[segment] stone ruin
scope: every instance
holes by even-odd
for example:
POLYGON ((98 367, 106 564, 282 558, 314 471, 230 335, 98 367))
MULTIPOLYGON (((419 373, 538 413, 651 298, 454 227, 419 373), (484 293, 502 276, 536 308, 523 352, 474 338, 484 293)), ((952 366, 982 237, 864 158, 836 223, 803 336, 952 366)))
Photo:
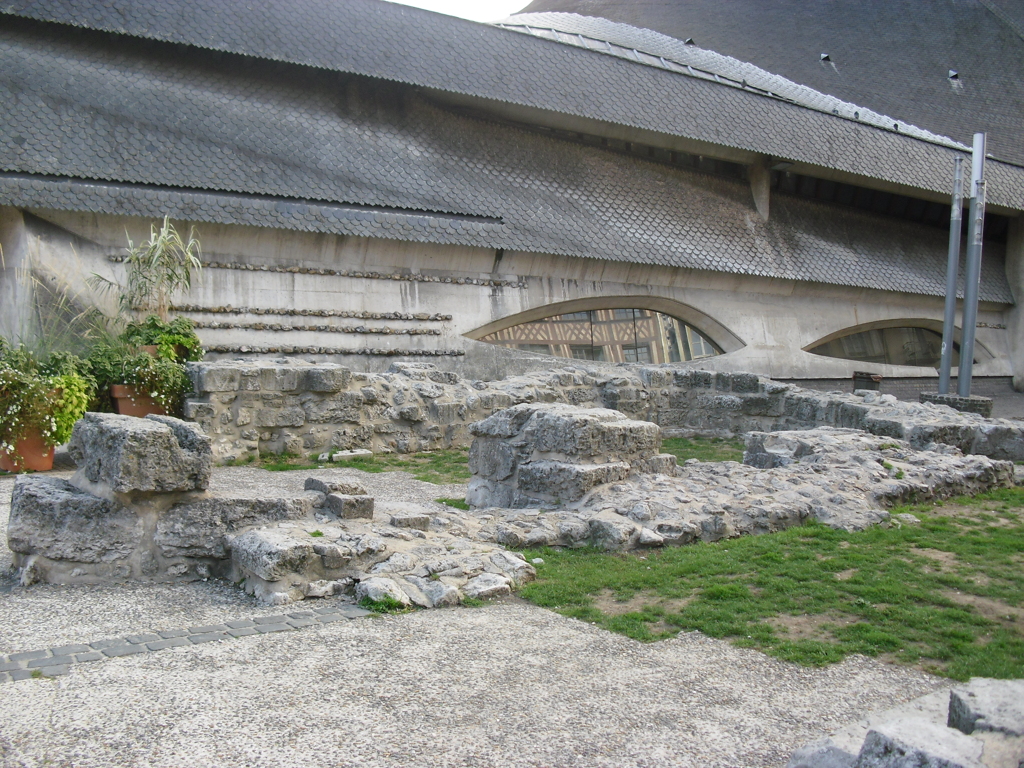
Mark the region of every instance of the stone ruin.
POLYGON ((264 602, 276 604, 345 592, 379 601, 387 597, 402 604, 435 607, 502 594, 534 577, 536 571, 523 557, 477 537, 445 515, 413 504, 392 504, 381 510, 357 483, 346 480, 307 477, 303 489, 278 497, 256 487, 241 489, 212 482, 210 439, 194 424, 163 416, 134 417, 91 413, 76 424, 68 452, 80 469, 70 480, 40 475, 21 475, 15 480, 7 538, 24 585, 39 581, 64 584, 108 583, 128 580, 163 582, 223 577, 241 585, 264 602))
POLYGON ((918 451, 907 442, 850 429, 824 428, 774 433, 754 432, 747 436, 744 463, 687 461, 680 467, 673 456, 660 453, 659 427, 608 409, 583 409, 559 404, 543 405, 524 404, 509 408, 473 425, 468 501, 486 523, 479 533, 507 546, 594 546, 616 550, 718 540, 738 535, 768 533, 813 520, 848 531, 890 521, 887 506, 981 492, 1014 484, 1014 464, 983 456, 963 455, 957 448, 939 443, 918 451))
POLYGON ((343 366, 282 359, 278 361, 221 361, 188 364, 196 394, 187 401, 185 414, 211 436, 214 459, 219 462, 271 453, 308 455, 355 449, 402 453, 470 446, 471 425, 501 410, 520 404, 561 403, 589 408, 611 408, 633 419, 657 424, 668 437, 678 434, 737 435, 757 431, 805 430, 821 426, 855 429, 908 442, 916 450, 936 442, 953 446, 964 452, 1017 461, 1024 461, 1024 422, 986 418, 932 403, 911 403, 865 389, 850 393, 811 391, 748 373, 716 373, 675 366, 626 365, 598 368, 572 366, 495 381, 470 381, 426 363, 394 363, 386 374, 355 373, 343 366))
POLYGON ((355 480, 331 469, 315 471, 289 493, 230 483, 231 469, 212 471, 211 439, 196 425, 165 416, 133 417, 90 413, 76 425, 68 451, 80 469, 70 480, 40 475, 19 476, 14 484, 8 538, 23 583, 105 583, 126 580, 170 581, 222 577, 239 584, 262 601, 277 604, 344 593, 431 608, 506 593, 536 576, 525 557, 504 547, 593 546, 613 550, 674 545, 776 531, 811 520, 851 531, 890 521, 889 505, 979 492, 1014 483, 1014 465, 935 442, 919 450, 908 441, 833 427, 748 435, 745 463, 688 461, 679 467, 674 456, 660 453, 661 428, 613 410, 533 403, 514 406, 473 424, 467 513, 440 504, 376 503, 355 480))
POLYGON ((878 714, 862 733, 860 728, 844 729, 830 738, 811 743, 796 751, 786 768, 1019 768, 1024 765, 1024 681, 972 678, 968 683, 956 685, 950 691, 931 694, 888 713, 878 714))

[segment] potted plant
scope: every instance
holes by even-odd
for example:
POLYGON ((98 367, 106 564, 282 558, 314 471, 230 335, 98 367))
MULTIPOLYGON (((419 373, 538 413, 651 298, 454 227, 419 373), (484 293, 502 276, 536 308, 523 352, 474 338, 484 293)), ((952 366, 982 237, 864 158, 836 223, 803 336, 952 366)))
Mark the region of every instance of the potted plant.
POLYGON ((124 259, 125 279, 122 284, 94 274, 93 285, 117 291, 119 313, 112 325, 125 328, 114 340, 96 348, 91 361, 102 391, 108 392, 113 409, 120 414, 142 416, 152 413, 178 413, 183 395, 192 388, 182 362, 201 359, 203 351, 191 321, 185 318, 170 319, 171 296, 178 292, 187 292, 191 289, 193 273, 201 271, 200 246, 193 228, 184 239, 165 216, 159 229, 152 227, 150 239, 137 245, 129 237, 127 253, 124 259))
POLYGON ((176 362, 195 361, 200 360, 204 354, 200 340, 196 334, 191 319, 178 317, 168 323, 156 315, 151 315, 142 321, 129 323, 120 338, 127 344, 134 346, 156 357, 172 360, 176 362))
POLYGON ((109 392, 114 411, 123 415, 144 416, 151 413, 162 414, 179 414, 182 399, 191 389, 191 383, 184 366, 173 359, 152 355, 121 339, 97 346, 90 357, 90 363, 101 392, 109 392))
POLYGON ((22 344, 14 346, 0 337, 0 469, 11 472, 30 470, 45 471, 52 469, 54 447, 70 440, 73 424, 83 416, 93 396, 95 385, 87 363, 69 353, 54 353, 44 361, 22 344))

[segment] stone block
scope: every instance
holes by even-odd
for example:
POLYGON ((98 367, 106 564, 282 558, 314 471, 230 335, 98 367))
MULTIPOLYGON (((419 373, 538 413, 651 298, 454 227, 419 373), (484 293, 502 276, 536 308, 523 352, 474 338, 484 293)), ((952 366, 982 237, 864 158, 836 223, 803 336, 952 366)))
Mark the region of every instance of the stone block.
POLYGON ((330 455, 331 462, 345 461, 358 458, 368 458, 373 456, 373 452, 367 449, 351 449, 347 450, 336 451, 330 455))
POLYGON ((904 768, 904 766, 916 768, 984 768, 982 757, 984 743, 954 730, 923 719, 908 718, 875 726, 867 735, 857 759, 856 768, 904 768))
POLYGON ((16 478, 12 497, 8 533, 8 543, 11 550, 24 555, 41 555, 52 560, 88 563, 109 563, 128 559, 139 548, 143 533, 143 523, 134 512, 114 502, 102 499, 80 490, 65 480, 37 475, 23 475, 16 478))
POLYGON ((282 392, 291 392, 299 389, 300 377, 306 371, 305 367, 286 365, 288 366, 261 366, 259 370, 259 378, 261 389, 265 391, 282 392))
POLYGON ((978 731, 998 732, 1014 738, 1024 738, 1024 680, 1005 680, 974 678, 966 685, 951 689, 947 725, 967 735, 978 731))
POLYGON ((331 570, 345 567, 351 560, 354 554, 351 549, 334 544, 317 542, 313 544, 314 553, 320 557, 325 569, 331 570))
POLYGON ((756 374, 748 373, 733 373, 731 376, 731 391, 738 393, 758 393, 760 385, 759 378, 756 374))
POLYGON ((326 494, 336 493, 346 495, 354 495, 361 496, 367 493, 364 486, 356 481, 351 479, 331 480, 327 480, 311 477, 306 479, 304 489, 308 491, 314 491, 326 494))
POLYGON ((248 527, 285 520, 301 518, 311 514, 318 497, 316 493, 310 492, 299 496, 286 498, 214 497, 183 502, 173 505, 158 518, 153 541, 160 549, 164 557, 209 557, 224 560, 228 555, 227 536, 248 527))
POLYGON ((314 423, 336 423, 347 422, 358 423, 363 419, 362 407, 365 397, 359 392, 340 392, 329 399, 323 400, 312 400, 302 405, 307 421, 314 423))
POLYGON ((279 581, 293 574, 307 576, 310 568, 314 566, 319 557, 314 551, 312 541, 299 539, 285 531, 274 529, 266 530, 251 530, 233 539, 230 546, 231 558, 234 565, 247 575, 253 575, 270 582, 279 581))
POLYGON ((430 516, 426 514, 401 513, 390 516, 390 524, 395 527, 417 529, 423 531, 428 531, 430 524, 430 516))
POLYGON ((507 576, 491 573, 482 573, 468 581, 463 590, 465 596, 474 599, 486 599, 500 595, 509 594, 511 590, 511 581, 507 576))
POLYGON ((359 582, 355 590, 355 596, 357 601, 368 599, 375 602, 380 602, 390 599, 396 601, 404 606, 408 606, 412 603, 405 591, 392 579, 380 577, 373 577, 359 582))
POLYGON ((299 427, 305 424, 305 413, 303 408, 295 406, 286 408, 272 408, 268 407, 262 408, 256 412, 256 426, 261 427, 299 427))
POLYGON ((639 460, 631 463, 632 468, 634 471, 646 474, 655 474, 674 475, 677 469, 677 457, 672 454, 658 454, 649 458, 639 460))
POLYGON ((593 546, 610 551, 632 549, 639 538, 640 528, 634 522, 626 520, 619 521, 594 518, 590 520, 590 535, 593 546))
POLYGON ((785 768, 855 768, 857 756, 841 749, 829 740, 825 739, 805 746, 795 751, 785 768))
POLYGON ((518 488, 527 493, 543 496, 566 503, 578 501, 598 485, 624 479, 630 473, 630 466, 623 462, 581 465, 554 461, 541 461, 523 465, 519 469, 518 488))
POLYGON ((351 380, 351 370, 343 366, 330 364, 321 364, 307 369, 302 372, 302 389, 314 392, 338 392, 346 388, 351 380))
POLYGON ((149 416, 144 419, 113 414, 87 413, 75 426, 68 450, 83 476, 93 483, 103 483, 116 492, 172 492, 204 489, 208 486, 212 467, 211 439, 201 432, 197 425, 165 416, 149 416))
POLYGON ((350 495, 332 492, 327 495, 326 502, 327 508, 341 519, 372 519, 374 510, 374 498, 367 495, 350 495))
POLYGON ((516 451, 510 443, 499 439, 480 437, 472 442, 469 453, 469 468, 472 473, 481 477, 497 480, 504 480, 510 477, 515 470, 517 461, 516 451))
POLYGON ((186 368, 189 374, 196 392, 200 394, 214 392, 237 391, 239 387, 242 367, 236 364, 224 363, 187 363, 186 368))

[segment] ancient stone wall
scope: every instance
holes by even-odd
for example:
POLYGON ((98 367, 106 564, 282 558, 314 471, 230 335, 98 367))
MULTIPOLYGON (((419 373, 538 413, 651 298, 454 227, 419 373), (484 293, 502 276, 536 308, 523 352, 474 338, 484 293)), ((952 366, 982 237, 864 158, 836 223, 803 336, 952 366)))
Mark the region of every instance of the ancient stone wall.
POLYGON ((669 436, 676 433, 736 434, 829 426, 860 429, 874 434, 907 440, 917 448, 936 442, 999 459, 1024 460, 1024 426, 1018 421, 994 420, 936 405, 898 401, 895 397, 867 391, 848 394, 807 390, 747 373, 717 373, 669 366, 569 367, 488 382, 467 380, 427 363, 394 363, 386 374, 357 373, 337 364, 310 364, 285 359, 275 361, 194 363, 189 366, 196 394, 186 402, 185 416, 201 425, 212 439, 215 461, 228 461, 259 453, 310 454, 357 448, 400 453, 469 446, 469 425, 502 409, 522 403, 558 403, 615 409, 634 419, 654 422, 669 436))

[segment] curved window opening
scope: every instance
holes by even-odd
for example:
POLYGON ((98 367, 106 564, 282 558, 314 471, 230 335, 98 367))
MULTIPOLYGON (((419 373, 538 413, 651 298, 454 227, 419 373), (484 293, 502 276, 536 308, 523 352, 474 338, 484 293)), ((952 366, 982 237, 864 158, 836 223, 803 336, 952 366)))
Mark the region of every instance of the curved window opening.
MULTIPOLYGON (((942 335, 934 330, 918 327, 890 327, 861 331, 836 338, 807 350, 812 354, 869 363, 937 368, 940 364, 942 335)), ((954 342, 953 348, 952 365, 959 366, 959 344, 954 342)))
POLYGON ((564 358, 607 362, 658 363, 682 362, 723 354, 719 347, 694 327, 670 315, 647 309, 617 308, 572 312, 523 323, 482 336, 479 340, 501 346, 564 358))

